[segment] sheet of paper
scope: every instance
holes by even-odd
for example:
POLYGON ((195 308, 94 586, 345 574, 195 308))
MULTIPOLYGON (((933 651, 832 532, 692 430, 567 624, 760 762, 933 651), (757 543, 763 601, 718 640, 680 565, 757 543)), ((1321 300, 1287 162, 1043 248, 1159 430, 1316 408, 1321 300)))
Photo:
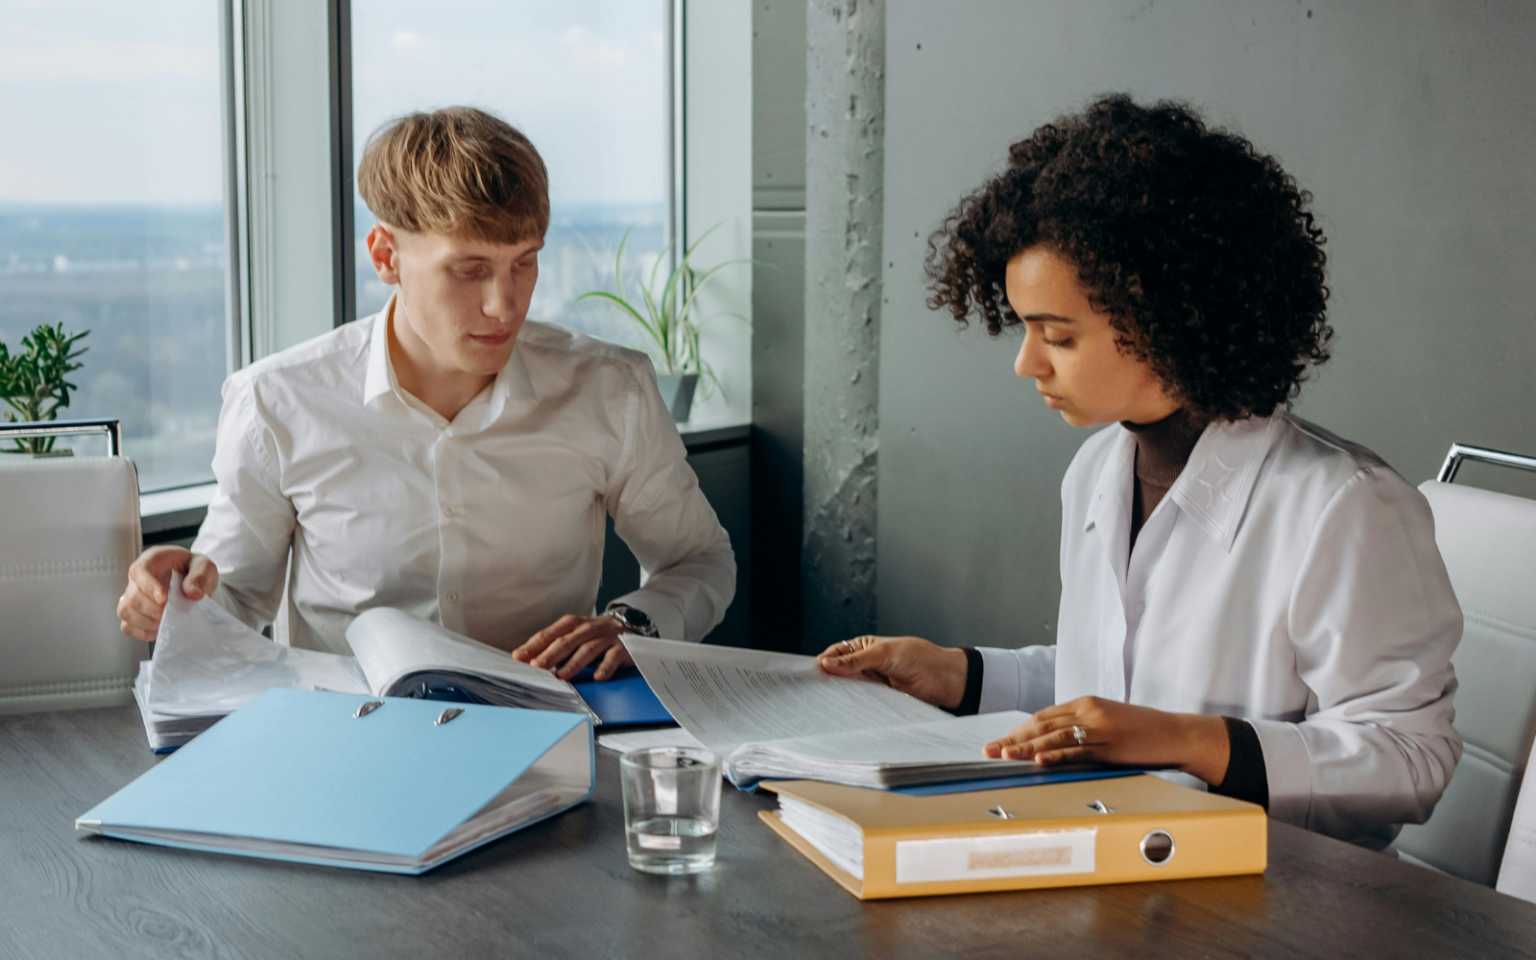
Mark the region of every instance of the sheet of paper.
POLYGON ((174 716, 207 715, 231 712, 266 690, 276 687, 329 690, 347 693, 369 693, 366 681, 353 658, 287 647, 266 638, 236 618, 214 600, 191 601, 182 594, 179 574, 173 574, 168 602, 160 624, 149 677, 149 706, 155 714, 174 716))
POLYGON ((649 685, 676 720, 715 753, 725 758, 741 744, 853 730, 872 729, 944 719, 949 715, 910 696, 876 683, 835 677, 821 671, 813 657, 627 636, 625 644, 649 685))
POLYGON ((596 739, 599 746, 622 754, 655 747, 673 747, 704 748, 703 744, 681 727, 667 727, 653 730, 644 730, 602 735, 596 739))
MULTIPOLYGON (((799 757, 838 762, 854 762, 884 765, 941 765, 958 761, 984 761, 982 746, 1003 736, 1030 720, 1030 714, 1016 710, 963 717, 950 717, 937 721, 903 726, 900 737, 892 737, 886 729, 858 730, 762 743, 762 747, 799 757)), ((1000 765, 1013 766, 1016 762, 997 760, 1000 765)))

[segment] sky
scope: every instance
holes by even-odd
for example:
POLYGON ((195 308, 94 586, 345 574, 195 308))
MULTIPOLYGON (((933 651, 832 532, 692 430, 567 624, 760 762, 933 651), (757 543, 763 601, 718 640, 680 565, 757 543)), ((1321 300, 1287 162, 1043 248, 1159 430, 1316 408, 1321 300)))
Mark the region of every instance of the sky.
MULTIPOLYGON (((551 198, 557 203, 662 203, 666 196, 665 0, 352 0, 355 150, 379 123, 402 112, 462 102, 490 109, 521 128, 539 147, 551 172, 551 198)), ((71 203, 209 203, 222 198, 217 0, 0 0, 0 202, 71 203)))
POLYGON ((549 169, 552 202, 665 202, 667 132, 665 52, 666 2, 654 0, 352 0, 355 151, 360 155, 367 135, 388 118, 409 111, 463 103, 489 109, 521 129, 540 150, 549 169))
POLYGON ((218 35, 218 6, 211 0, 0 0, 0 202, 107 203, 119 202, 202 203, 221 199, 221 158, 218 35))

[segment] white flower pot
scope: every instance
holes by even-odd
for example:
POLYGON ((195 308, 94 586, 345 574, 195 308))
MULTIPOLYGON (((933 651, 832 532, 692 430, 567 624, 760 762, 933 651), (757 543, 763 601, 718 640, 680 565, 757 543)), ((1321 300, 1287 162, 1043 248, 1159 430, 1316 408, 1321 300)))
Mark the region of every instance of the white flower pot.
POLYGON ((662 400, 672 414, 675 422, 682 423, 688 421, 691 413, 691 406, 699 375, 695 374, 660 374, 657 378, 662 400))

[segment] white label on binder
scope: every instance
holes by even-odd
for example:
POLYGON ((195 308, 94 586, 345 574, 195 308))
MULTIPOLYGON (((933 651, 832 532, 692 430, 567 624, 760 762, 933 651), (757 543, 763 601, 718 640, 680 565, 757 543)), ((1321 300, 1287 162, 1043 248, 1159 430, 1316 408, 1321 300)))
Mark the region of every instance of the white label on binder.
POLYGON ((1096 829, 1087 828, 1049 832, 1015 833, 989 836, 900 841, 896 845, 896 880, 898 884, 1083 873, 1092 873, 1095 868, 1096 829))

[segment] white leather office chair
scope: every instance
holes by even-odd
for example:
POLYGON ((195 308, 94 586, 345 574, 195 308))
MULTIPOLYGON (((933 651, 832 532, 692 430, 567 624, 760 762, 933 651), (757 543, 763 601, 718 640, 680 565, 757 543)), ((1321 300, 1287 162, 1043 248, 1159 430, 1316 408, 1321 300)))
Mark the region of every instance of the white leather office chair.
POLYGON ((100 432, 108 436, 109 456, 34 457, 28 454, 0 453, 0 714, 106 706, 130 702, 138 662, 148 654, 147 645, 122 635, 115 609, 125 587, 127 568, 139 552, 141 541, 137 479, 133 464, 123 457, 117 420, 0 425, 0 442, 9 448, 12 438, 100 432))
MULTIPOLYGON (((1394 846, 1408 858, 1491 887, 1498 878, 1508 836, 1512 848, 1511 822, 1536 733, 1536 501, 1452 483, 1463 459, 1536 470, 1536 458, 1454 444, 1437 479, 1420 485, 1434 513, 1437 542, 1465 617, 1463 639, 1452 658, 1459 684, 1455 699, 1455 725, 1466 747, 1451 781, 1429 821, 1404 827, 1394 846)), ((1536 788, 1524 794, 1526 860, 1531 866, 1528 883, 1536 892, 1536 788)))

